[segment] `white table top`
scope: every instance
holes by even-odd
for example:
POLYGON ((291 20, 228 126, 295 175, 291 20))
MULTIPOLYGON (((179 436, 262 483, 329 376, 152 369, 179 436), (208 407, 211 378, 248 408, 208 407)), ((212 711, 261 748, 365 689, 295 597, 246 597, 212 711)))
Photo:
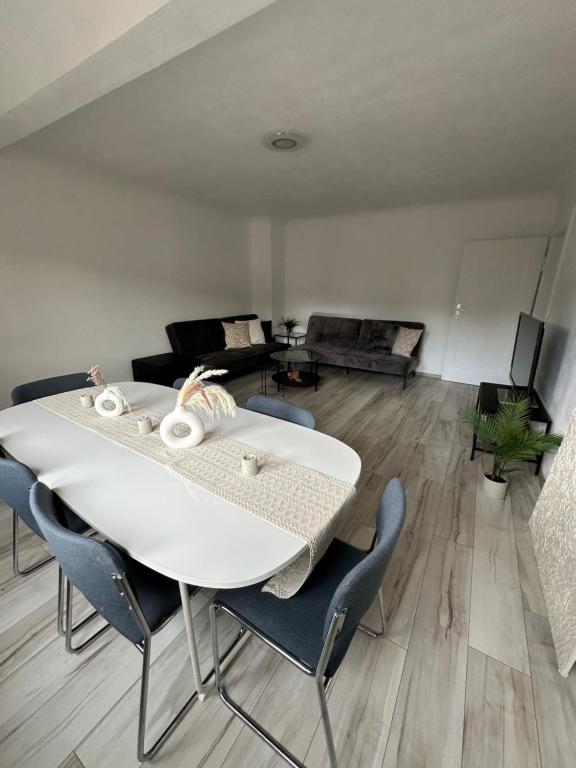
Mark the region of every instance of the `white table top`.
MULTIPOLYGON (((250 512, 204 490, 160 465, 48 410, 33 402, 0 411, 0 443, 10 455, 26 464, 74 510, 94 528, 142 563, 174 579, 199 586, 222 588, 240 587, 259 582, 278 572, 296 558, 305 548, 302 540, 250 512)), ((360 475, 361 460, 353 449, 328 435, 239 408, 236 418, 227 417, 217 422, 217 430, 231 438, 354 484, 360 475)), ((174 406, 178 392, 167 387, 139 382, 121 382, 120 386, 131 403, 167 414, 174 406)), ((207 431, 216 428, 207 420, 207 431)))

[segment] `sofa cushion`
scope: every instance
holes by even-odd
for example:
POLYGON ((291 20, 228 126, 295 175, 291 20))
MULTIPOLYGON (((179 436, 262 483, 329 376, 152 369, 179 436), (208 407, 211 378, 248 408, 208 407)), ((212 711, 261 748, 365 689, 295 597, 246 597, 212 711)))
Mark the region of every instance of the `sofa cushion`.
POLYGON ((376 352, 387 353, 391 353, 399 327, 397 323, 390 321, 367 319, 362 321, 362 325, 359 336, 357 345, 357 349, 376 352))
POLYGON ((406 357, 410 357, 414 349, 418 343, 422 334, 422 329, 403 327, 405 326, 400 326, 392 350, 393 354, 406 357))
POLYGON ((312 315, 309 321, 306 338, 307 342, 335 344, 342 347, 355 348, 358 338, 362 321, 358 319, 317 315, 312 315))
POLYGON ((414 366, 417 364, 416 358, 409 358, 392 354, 384 354, 377 352, 370 352, 362 350, 356 350, 350 353, 349 358, 348 366, 365 370, 403 375, 414 366))
MULTIPOLYGON (((190 360, 201 354, 224 349, 225 345, 225 337, 222 322, 228 322, 233 323, 237 320, 248 320, 255 319, 258 315, 252 314, 226 317, 175 322, 166 326, 166 330, 173 352, 183 356, 190 360)), ((272 341, 270 321, 262 321, 266 341, 272 341)))
POLYGON ((224 349, 224 332, 220 318, 211 319, 186 321, 172 323, 165 327, 174 352, 186 357, 190 357, 211 351, 224 349))
POLYGON ((251 359, 254 355, 253 351, 251 347, 240 348, 215 351, 196 356, 200 363, 208 368, 216 368, 220 367, 224 368, 237 367, 237 365, 251 359))
POLYGON ((249 334, 250 342, 252 345, 257 344, 262 344, 266 343, 266 340, 263 329, 262 324, 259 318, 255 318, 255 319, 244 321, 237 320, 236 323, 248 322, 249 334))
POLYGON ((225 350, 233 349, 246 348, 251 346, 249 331, 249 321, 237 321, 233 323, 222 322, 225 335, 225 350))
POLYGON ((268 356, 273 352, 282 350, 286 348, 285 344, 272 342, 267 344, 254 345, 250 347, 216 351, 197 356, 199 363, 209 368, 224 368, 231 372, 257 366, 268 360, 268 356))
POLYGON ((416 367, 418 361, 416 357, 405 357, 388 353, 372 352, 365 350, 352 350, 347 348, 321 344, 307 344, 300 348, 321 353, 323 355, 320 363, 360 369, 364 370, 403 375, 416 367))
POLYGON ((258 317, 256 314, 252 313, 250 314, 237 315, 226 317, 219 318, 223 322, 249 321, 258 317))
POLYGON ((307 350, 320 353, 322 355, 349 355, 351 351, 350 347, 345 347, 333 344, 321 343, 306 343, 306 344, 298 346, 298 349, 307 350))

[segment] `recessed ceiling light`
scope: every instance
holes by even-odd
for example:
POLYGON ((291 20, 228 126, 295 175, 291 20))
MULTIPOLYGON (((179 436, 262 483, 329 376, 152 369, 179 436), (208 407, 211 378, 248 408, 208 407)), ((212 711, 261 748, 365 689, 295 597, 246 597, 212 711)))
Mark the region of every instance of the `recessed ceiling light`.
POLYGON ((295 132, 283 130, 273 130, 266 134, 263 139, 263 144, 269 149, 277 151, 292 151, 300 149, 307 143, 307 138, 295 132))

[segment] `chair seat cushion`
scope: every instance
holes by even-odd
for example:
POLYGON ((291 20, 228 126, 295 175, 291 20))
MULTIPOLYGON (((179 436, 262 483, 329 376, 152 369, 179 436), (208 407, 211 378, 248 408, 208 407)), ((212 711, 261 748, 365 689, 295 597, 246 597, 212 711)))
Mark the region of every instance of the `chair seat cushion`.
POLYGON ((124 554, 123 559, 126 565, 126 576, 152 633, 181 606, 181 602, 178 583, 174 580, 163 575, 143 565, 124 554))
MULTIPOLYGON (((313 672, 317 667, 324 642, 324 623, 331 600, 340 582, 365 557, 365 553, 346 543, 335 539, 300 591, 292 598, 282 599, 262 590, 263 583, 240 589, 219 591, 215 598, 215 603, 230 609, 249 625, 302 662, 313 672)), ((326 671, 328 677, 335 673, 351 642, 354 631, 339 637, 326 671)))

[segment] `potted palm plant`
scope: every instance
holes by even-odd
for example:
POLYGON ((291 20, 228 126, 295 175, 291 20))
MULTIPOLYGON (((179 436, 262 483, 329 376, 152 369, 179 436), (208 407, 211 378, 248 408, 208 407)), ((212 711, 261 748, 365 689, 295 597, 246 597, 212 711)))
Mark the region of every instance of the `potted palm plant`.
POLYGON ((288 317, 288 318, 282 317, 280 323, 281 326, 285 328, 286 333, 286 337, 289 339, 295 328, 299 325, 299 321, 297 319, 288 317))
POLYGON ((483 483, 483 491, 489 498, 502 499, 506 496, 508 486, 506 475, 515 470, 509 466, 513 461, 532 459, 538 454, 554 450, 561 444, 562 436, 557 434, 546 434, 531 430, 529 426, 531 404, 529 398, 521 398, 500 404, 495 414, 481 413, 471 406, 463 412, 463 420, 471 425, 477 438, 486 444, 493 456, 493 464, 491 473, 485 473, 483 483))

